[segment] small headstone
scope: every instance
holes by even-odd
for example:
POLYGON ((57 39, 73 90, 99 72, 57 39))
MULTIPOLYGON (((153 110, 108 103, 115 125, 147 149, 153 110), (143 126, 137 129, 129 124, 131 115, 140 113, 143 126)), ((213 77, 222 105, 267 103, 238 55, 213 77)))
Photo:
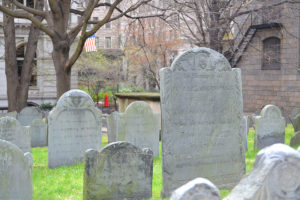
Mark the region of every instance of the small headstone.
POLYGON ((285 127, 286 123, 284 118, 281 114, 281 113, 280 109, 276 106, 272 105, 266 105, 262 110, 260 116, 255 117, 255 134, 254 143, 255 149, 261 149, 267 146, 269 146, 276 143, 284 143, 285 137, 285 127))
POLYGON ((248 116, 243 116, 244 133, 243 137, 245 138, 243 139, 245 146, 245 151, 248 151, 247 142, 247 138, 249 130, 248 116))
POLYGON ((118 120, 120 113, 116 111, 112 112, 109 116, 108 114, 107 121, 107 131, 108 139, 108 143, 116 142, 117 141, 118 125, 117 127, 118 123, 118 120))
POLYGON ((84 175, 83 198, 85 200, 95 199, 100 200, 133 199, 146 199, 151 198, 152 194, 153 159, 153 155, 151 149, 144 149, 142 150, 135 146, 127 142, 115 142, 107 145, 99 152, 95 150, 87 150, 85 156, 85 170, 84 175))
POLYGON ((31 138, 31 147, 42 147, 47 146, 47 125, 44 120, 34 120, 31 125, 29 129, 30 134, 31 138))
POLYGON ((64 165, 72 165, 78 162, 83 161, 84 153, 86 150, 91 148, 99 150, 101 147, 101 111, 95 107, 92 98, 86 93, 80 90, 70 90, 62 95, 57 103, 56 107, 49 113, 48 120, 48 164, 50 169, 64 165))
POLYGON ((300 131, 300 108, 295 108, 297 109, 294 109, 289 117, 291 122, 292 122, 293 128, 294 126, 294 131, 295 133, 300 131))
POLYGON ((2 117, 6 117, 7 116, 12 117, 16 119, 17 117, 17 112, 15 111, 11 112, 5 113, 0 113, 0 119, 2 117))
POLYGON ((135 101, 130 104, 126 109, 125 113, 119 116, 118 123, 118 128, 117 141, 126 141, 131 143, 141 148, 149 148, 153 151, 153 155, 158 158, 159 154, 159 119, 154 115, 150 106, 146 102, 140 101, 135 101))
POLYGON ((20 148, 24 153, 29 152, 31 152, 31 144, 29 130, 28 128, 20 125, 19 121, 14 118, 10 117, 4 117, 0 118, 0 139, 8 141, 14 144, 20 148))
POLYGON ((275 144, 265 148, 258 153, 254 164, 254 168, 248 176, 241 180, 241 181, 224 200, 247 200, 245 199, 254 200, 300 200, 300 153, 288 146, 283 144, 275 144))
POLYGON ((290 146, 295 146, 300 145, 300 132, 296 132, 294 136, 291 138, 290 142, 290 146))
POLYGON ((219 189, 212 183, 208 180, 203 178, 196 178, 177 189, 173 192, 171 197, 170 200, 221 200, 219 189))
POLYGON ((240 69, 232 69, 226 58, 216 51, 206 48, 196 48, 184 53, 176 59, 170 68, 164 68, 160 70, 162 121, 162 146, 163 186, 162 197, 169 197, 172 191, 191 180, 198 177, 203 177, 209 179, 220 188, 225 189, 231 189, 238 183, 245 172, 245 152, 244 147, 243 108, 241 76, 240 69))
POLYGON ((17 146, 7 141, 0 139, 0 195, 0 199, 7 200, 32 200, 32 158, 31 153, 28 152, 24 154, 17 146))
POLYGON ((37 119, 40 120, 42 120, 43 116, 43 112, 37 107, 26 107, 22 109, 20 113, 18 113, 17 118, 21 125, 26 126, 30 126, 33 121, 37 119))

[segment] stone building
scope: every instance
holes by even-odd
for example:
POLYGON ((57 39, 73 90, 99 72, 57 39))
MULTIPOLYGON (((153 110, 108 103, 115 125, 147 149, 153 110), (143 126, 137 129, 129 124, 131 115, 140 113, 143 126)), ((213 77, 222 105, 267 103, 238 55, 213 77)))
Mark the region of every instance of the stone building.
MULTIPOLYGON (((300 5, 291 3, 280 3, 275 6, 266 7, 256 12, 252 12, 239 18, 239 26, 243 27, 241 32, 235 33, 237 50, 234 57, 230 60, 233 67, 241 68, 242 74, 243 90, 244 108, 244 112, 258 112, 267 104, 273 104, 279 106, 285 115, 289 113, 294 107, 300 107, 300 42, 299 38, 300 34, 300 19, 299 17, 300 5)), ((252 1, 252 5, 258 7, 263 1, 252 1)), ((273 5, 280 1, 275 0, 269 2, 273 5)))

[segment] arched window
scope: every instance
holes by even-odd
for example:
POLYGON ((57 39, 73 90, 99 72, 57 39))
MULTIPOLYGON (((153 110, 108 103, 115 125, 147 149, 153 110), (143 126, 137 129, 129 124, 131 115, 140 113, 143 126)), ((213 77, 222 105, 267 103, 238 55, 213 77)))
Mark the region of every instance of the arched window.
MULTIPOLYGON (((26 43, 21 43, 17 48, 16 52, 17 58, 18 76, 18 77, 20 81, 22 71, 22 67, 23 67, 25 51, 26 43)), ((32 74, 30 82, 30 86, 37 86, 37 66, 36 53, 34 58, 33 65, 32 74)))
POLYGON ((273 69, 277 70, 280 69, 280 39, 275 37, 271 37, 264 40, 263 41, 263 56, 262 67, 263 71, 264 69, 268 70, 269 69, 273 69))

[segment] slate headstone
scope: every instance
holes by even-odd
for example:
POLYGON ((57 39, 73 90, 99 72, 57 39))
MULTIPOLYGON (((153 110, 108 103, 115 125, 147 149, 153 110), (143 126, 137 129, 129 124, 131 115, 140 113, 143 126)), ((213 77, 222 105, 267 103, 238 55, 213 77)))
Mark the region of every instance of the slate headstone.
POLYGON ((72 165, 78 162, 83 161, 84 153, 87 149, 91 148, 99 150, 101 147, 101 111, 95 107, 92 98, 86 93, 80 90, 70 90, 62 95, 57 103, 56 107, 49 113, 48 120, 48 162, 49 168, 55 168, 64 165, 72 165))
POLYGON ((108 139, 108 143, 116 142, 117 140, 118 128, 117 124, 118 126, 118 120, 120 113, 116 111, 112 112, 109 116, 108 114, 107 121, 107 131, 108 139))
POLYGON ((295 133, 300 131, 300 108, 295 108, 297 109, 294 109, 291 113, 289 117, 290 121, 291 121, 294 128, 295 133))
POLYGON ((25 127, 20 125, 19 121, 12 117, 3 117, 1 118, 0 119, 0 139, 8 141, 14 144, 20 148, 24 153, 29 152, 31 152, 31 141, 28 127, 25 127))
POLYGON ((204 178, 196 178, 177 189, 173 192, 171 197, 170 200, 221 200, 219 189, 212 183, 208 180, 204 178))
POLYGON ((99 152, 95 150, 87 150, 85 156, 85 170, 84 175, 83 198, 85 200, 95 199, 100 200, 135 199, 149 199, 152 195, 153 158, 153 152, 149 149, 141 149, 127 142, 115 142, 107 145, 99 152))
POLYGON ((300 153, 288 146, 283 144, 275 144, 261 150, 257 155, 254 165, 253 169, 248 176, 241 180, 240 182, 224 200, 285 200, 300 200, 300 153))
POLYGON ((296 132, 294 136, 291 138, 290 142, 290 146, 295 146, 300 145, 300 132, 296 132))
POLYGON ((31 147, 42 147, 47 146, 47 125, 44 120, 34 120, 31 125, 29 129, 30 134, 31 138, 31 147))
POLYGON ((40 120, 44 119, 43 118, 43 112, 37 107, 26 107, 22 109, 20 113, 17 114, 17 118, 21 125, 26 126, 30 126, 33 121, 37 119, 40 120))
POLYGON ((276 143, 284 143, 285 137, 285 127, 286 123, 284 118, 281 114, 281 113, 280 109, 276 106, 272 105, 266 105, 262 110, 260 116, 255 117, 255 132, 254 145, 255 149, 261 149, 267 146, 269 146, 276 143))
POLYGON ((243 136, 244 135, 243 120, 243 106, 241 76, 240 69, 232 69, 226 58, 216 51, 206 48, 196 48, 185 52, 177 58, 175 60, 170 68, 165 68, 161 69, 160 74, 161 85, 160 89, 162 114, 162 143, 163 185, 162 196, 166 197, 170 196, 171 192, 180 186, 193 179, 199 177, 203 177, 209 179, 220 188, 225 189, 231 189, 237 184, 245 172, 245 156, 243 136))
POLYGON ((124 114, 119 116, 118 123, 118 128, 117 141, 126 141, 131 143, 141 148, 149 148, 152 150, 155 157, 159 157, 159 120, 155 114, 153 114, 151 107, 146 102, 140 101, 135 101, 130 104, 126 109, 124 114))
POLYGON ((18 147, 10 142, 0 139, 0 195, 0 199, 7 200, 32 200, 32 158, 31 153, 28 152, 24 154, 18 147))

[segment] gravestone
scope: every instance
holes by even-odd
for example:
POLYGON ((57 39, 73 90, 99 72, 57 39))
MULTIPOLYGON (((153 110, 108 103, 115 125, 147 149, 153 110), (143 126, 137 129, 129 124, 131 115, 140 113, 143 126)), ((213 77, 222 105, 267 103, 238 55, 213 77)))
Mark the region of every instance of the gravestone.
POLYGON ((289 117, 291 122, 292 122, 292 124, 294 128, 295 135, 291 138, 290 144, 291 146, 295 146, 300 144, 300 108, 295 108, 297 109, 294 109, 289 117))
POLYGON ((244 130, 244 137, 243 135, 244 139, 245 147, 245 151, 248 151, 247 142, 247 138, 249 130, 249 127, 248 116, 243 116, 244 130))
POLYGON ((47 125, 44 120, 34 120, 31 125, 29 129, 30 134, 31 138, 31 147, 42 147, 47 146, 47 125))
POLYGON ((87 149, 91 148, 99 150, 101 147, 101 111, 95 107, 92 99, 88 94, 80 90, 70 90, 62 95, 58 101, 56 107, 49 113, 48 120, 48 164, 50 169, 64 165, 72 165, 78 162, 83 161, 84 153, 87 149))
POLYGON ((241 200, 245 199, 254 200, 300 200, 300 153, 288 146, 283 144, 275 144, 261 150, 257 155, 254 165, 253 169, 248 176, 241 180, 241 181, 224 200, 241 200))
POLYGON ((116 142, 117 140, 118 126, 117 126, 119 115, 122 114, 116 111, 112 112, 109 116, 108 114, 107 121, 107 131, 108 139, 108 143, 116 142))
POLYGON ((12 117, 3 117, 1 118, 0 119, 0 139, 8 141, 14 144, 20 148, 24 153, 29 152, 31 152, 31 147, 30 136, 28 128, 20 125, 19 121, 12 117))
POLYGON ((149 148, 153 151, 153 155, 158 158, 159 154, 159 120, 156 115, 154 115, 150 106, 146 103, 142 101, 135 101, 130 104, 126 109, 124 114, 119 116, 118 123, 118 128, 117 141, 126 141, 131 143, 141 148, 149 148))
POLYGON ((212 183, 208 180, 203 178, 196 178, 177 189, 173 192, 171 197, 170 200, 221 200, 219 189, 212 183))
POLYGON ((269 146, 276 143, 284 143, 285 135, 285 125, 286 125, 284 117, 282 117, 280 109, 276 106, 272 105, 266 105, 262 110, 260 116, 255 117, 255 132, 254 145, 255 149, 261 149, 267 146, 269 146))
POLYGON ((42 120, 43 116, 43 114, 41 110, 37 107, 26 107, 22 109, 20 113, 17 114, 17 118, 21 125, 26 126, 30 126, 33 121, 37 119, 42 120))
POLYGON ((95 199, 100 200, 134 199, 146 199, 151 198, 152 194, 153 161, 153 152, 149 149, 141 149, 127 142, 115 142, 107 145, 99 152, 95 150, 87 150, 85 156, 85 170, 84 175, 83 198, 85 200, 95 199))
POLYGON ((184 53, 174 60, 171 68, 161 68, 160 75, 161 85, 160 89, 161 97, 162 119, 162 141, 163 185, 162 196, 166 197, 170 196, 171 192, 180 186, 193 179, 199 177, 203 177, 209 179, 220 188, 225 189, 231 189, 237 184, 245 172, 245 156, 243 136, 244 135, 243 122, 243 107, 240 69, 232 69, 226 58, 216 51, 206 48, 195 48, 184 53))
POLYGON ((2 117, 6 117, 7 116, 12 117, 16 119, 17 117, 17 112, 15 111, 11 112, 5 113, 0 113, 0 119, 2 117))
POLYGON ((10 142, 0 139, 0 195, 0 199, 7 200, 32 200, 32 158, 31 153, 28 152, 24 154, 18 147, 10 142))

